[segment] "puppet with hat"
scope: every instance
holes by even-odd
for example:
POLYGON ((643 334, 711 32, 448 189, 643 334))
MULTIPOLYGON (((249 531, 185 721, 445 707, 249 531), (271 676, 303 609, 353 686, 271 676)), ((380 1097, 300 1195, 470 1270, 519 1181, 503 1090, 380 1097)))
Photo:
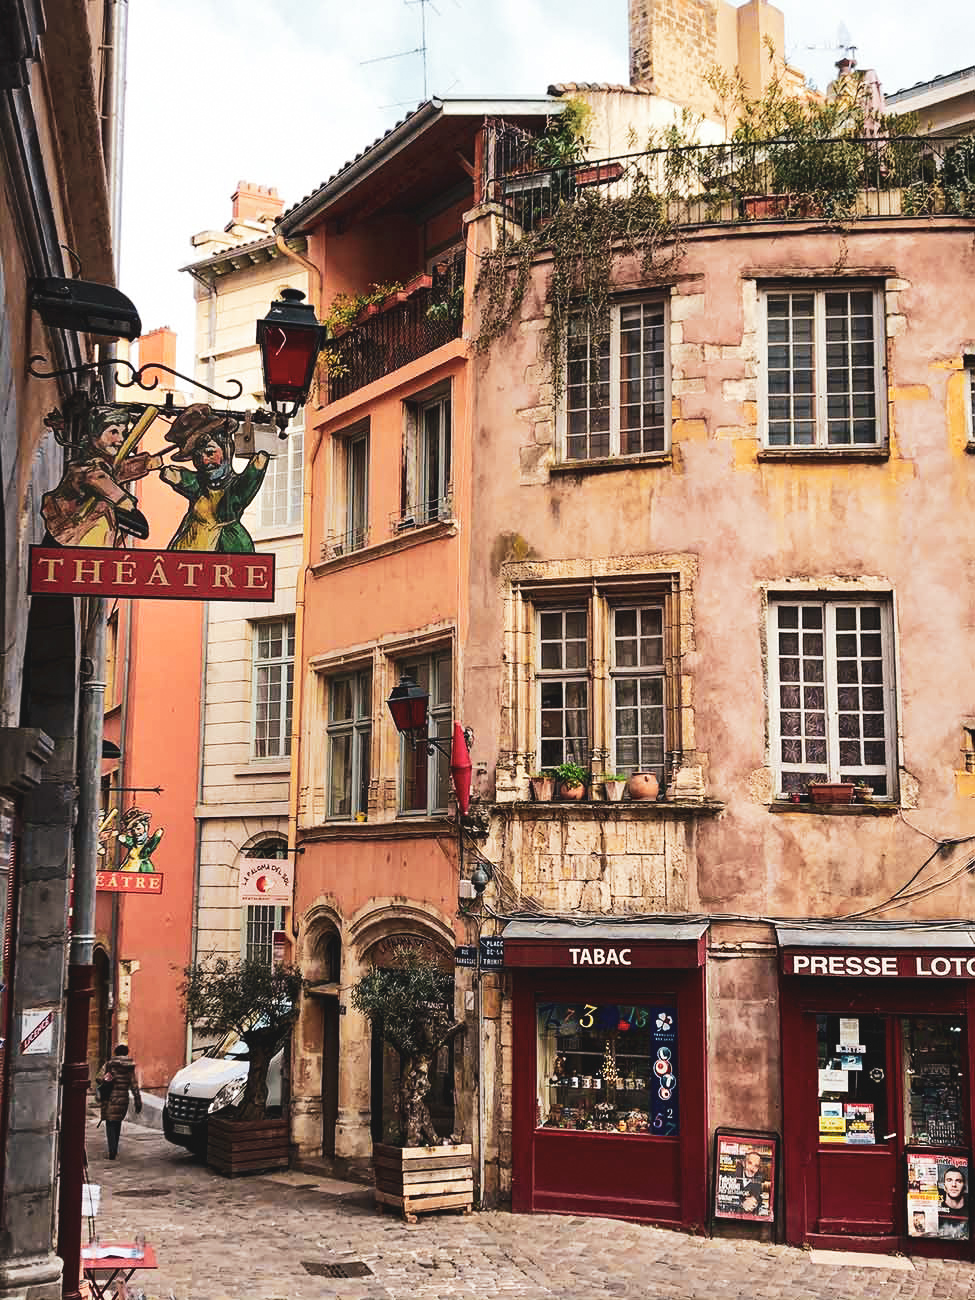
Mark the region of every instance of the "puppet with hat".
POLYGON ((167 440, 175 445, 171 460, 192 461, 194 472, 168 465, 159 473, 164 482, 190 501, 186 513, 169 545, 169 550, 229 553, 253 553, 255 548, 252 539, 241 521, 243 512, 256 495, 263 481, 269 460, 267 452, 257 452, 239 474, 233 468, 235 421, 212 410, 207 404, 198 403, 188 407, 178 415, 166 434, 167 440))

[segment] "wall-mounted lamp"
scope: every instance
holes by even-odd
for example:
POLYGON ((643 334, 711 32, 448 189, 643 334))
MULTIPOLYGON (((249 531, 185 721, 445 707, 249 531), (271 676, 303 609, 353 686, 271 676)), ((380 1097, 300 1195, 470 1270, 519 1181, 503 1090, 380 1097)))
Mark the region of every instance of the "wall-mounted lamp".
POLYGON ((55 277, 39 278, 35 277, 28 280, 29 303, 47 326, 103 337, 135 340, 141 335, 141 322, 137 309, 128 297, 112 286, 83 280, 55 277))
POLYGON ((398 684, 393 688, 386 702, 397 730, 414 749, 425 746, 430 756, 436 751, 449 760, 451 777, 461 815, 466 815, 470 804, 472 769, 470 758, 470 748, 473 743, 473 731, 455 722, 451 741, 429 735, 428 713, 429 693, 407 673, 403 673, 398 684))
POLYGON ((256 340, 261 352, 266 400, 270 406, 281 437, 285 437, 288 423, 305 403, 313 378, 318 357, 326 337, 326 328, 318 323, 311 304, 304 302, 304 292, 293 288, 283 288, 279 299, 273 302, 267 316, 257 322, 256 340))

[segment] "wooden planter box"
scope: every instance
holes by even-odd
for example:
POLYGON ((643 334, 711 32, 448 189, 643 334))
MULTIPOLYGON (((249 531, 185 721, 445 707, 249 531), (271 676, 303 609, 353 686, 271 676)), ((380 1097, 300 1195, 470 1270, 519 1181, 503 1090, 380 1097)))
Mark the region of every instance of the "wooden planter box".
POLYGON ((289 1142, 288 1123, 285 1118, 243 1122, 211 1117, 207 1126, 207 1164, 214 1169, 229 1176, 289 1167, 289 1142))
POLYGON ((852 802, 854 787, 852 783, 821 783, 808 786, 811 802, 815 804, 847 804, 852 802))
POLYGON ((388 1205, 400 1210, 408 1223, 415 1223, 417 1214, 444 1209, 460 1209, 467 1213, 472 1211, 473 1194, 472 1145, 468 1144, 406 1148, 374 1143, 375 1200, 380 1209, 388 1205))

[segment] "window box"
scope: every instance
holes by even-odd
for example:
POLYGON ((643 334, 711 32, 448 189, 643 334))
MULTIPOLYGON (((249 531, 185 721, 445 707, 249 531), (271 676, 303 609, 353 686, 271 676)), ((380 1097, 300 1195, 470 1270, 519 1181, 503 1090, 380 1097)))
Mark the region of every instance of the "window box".
POLYGON ((623 165, 618 161, 601 163, 577 168, 574 175, 575 184, 580 187, 609 183, 618 180, 623 174, 623 165))
POLYGON ((852 802, 854 787, 853 783, 821 783, 809 785, 809 790, 811 802, 818 805, 831 804, 848 804, 852 802))

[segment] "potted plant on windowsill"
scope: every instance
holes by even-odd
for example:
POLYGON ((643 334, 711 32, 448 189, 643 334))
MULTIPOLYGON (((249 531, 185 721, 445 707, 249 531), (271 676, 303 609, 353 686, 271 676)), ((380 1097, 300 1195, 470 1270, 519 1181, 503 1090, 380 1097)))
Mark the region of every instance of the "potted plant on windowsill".
POLYGON ((542 802, 547 802, 552 800, 554 792, 554 777, 552 772, 548 770, 544 770, 531 774, 530 781, 532 795, 535 801, 542 802))
POLYGON ((248 1074, 239 1101, 208 1117, 206 1163, 229 1176, 289 1166, 289 1123, 287 1115, 267 1116, 268 1073, 272 1058, 280 1050, 298 1014, 303 981, 298 967, 246 958, 236 962, 212 954, 185 969, 181 991, 188 1021, 220 1039, 234 1031, 247 1046, 248 1074))
POLYGON ((603 785, 607 802, 620 802, 626 789, 628 777, 622 773, 606 774, 602 777, 603 785))
POLYGON ((559 797, 566 800, 579 801, 585 798, 587 785, 590 775, 587 769, 572 761, 567 761, 555 767, 555 775, 559 784, 559 797))
POLYGON ((442 1142, 436 1133, 426 1100, 432 1084, 431 1071, 437 1052, 467 1026, 453 1018, 453 975, 428 949, 407 939, 394 947, 391 967, 373 967, 351 990, 352 1006, 367 1017, 400 1056, 401 1064, 396 1111, 400 1129, 398 1143, 373 1143, 376 1205, 400 1208, 407 1222, 416 1222, 416 1214, 435 1209, 458 1208, 470 1213, 473 1194, 472 1144, 455 1141, 442 1142))
POLYGON ((831 782, 827 776, 821 775, 810 778, 808 785, 810 799, 813 804, 848 804, 852 802, 855 785, 851 782, 831 782))

